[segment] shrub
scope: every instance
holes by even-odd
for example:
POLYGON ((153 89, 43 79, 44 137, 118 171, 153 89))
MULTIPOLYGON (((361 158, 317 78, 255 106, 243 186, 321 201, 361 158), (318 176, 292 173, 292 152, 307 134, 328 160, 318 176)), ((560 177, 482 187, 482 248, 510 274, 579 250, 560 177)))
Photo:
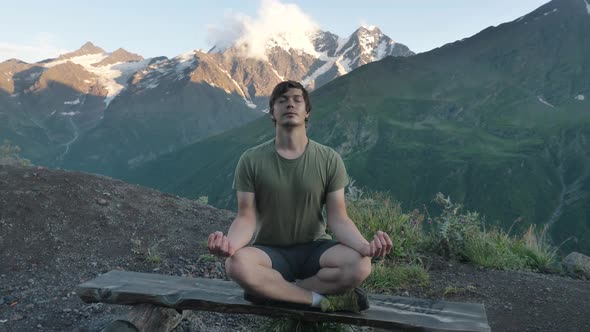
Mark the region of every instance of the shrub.
POLYGON ((30 166, 33 164, 27 159, 21 158, 19 154, 21 151, 21 147, 14 145, 13 146, 9 140, 4 140, 3 144, 0 147, 0 164, 14 164, 24 166, 30 166))
POLYGON ((517 240, 509 236, 508 234, 498 230, 487 231, 483 230, 474 236, 467 238, 463 252, 463 256, 470 262, 476 265, 489 268, 509 270, 522 270, 527 269, 527 260, 514 251, 517 240))
POLYGON ((407 258, 412 261, 423 247, 424 239, 422 226, 424 218, 417 209, 409 214, 403 214, 399 203, 393 203, 390 198, 382 193, 371 193, 362 198, 348 201, 348 215, 355 223, 357 227, 362 234, 368 241, 372 240, 376 233, 380 230, 387 233, 390 237, 393 243, 393 247, 390 256, 395 257, 407 258))
POLYGON ((480 230, 479 226, 482 221, 478 213, 474 212, 460 213, 462 209, 462 205, 451 202, 450 197, 446 197, 441 193, 437 193, 433 201, 442 206, 443 209, 440 215, 434 218, 434 224, 430 236, 430 241, 435 250, 438 249, 444 257, 460 258, 464 250, 467 239, 472 238, 478 234, 480 230))
POLYGON ((549 270, 556 262, 558 248, 550 245, 545 237, 548 226, 547 224, 539 234, 535 230, 535 225, 530 225, 526 232, 524 233, 522 238, 514 247, 514 251, 522 257, 526 259, 528 265, 531 269, 538 270, 549 270))

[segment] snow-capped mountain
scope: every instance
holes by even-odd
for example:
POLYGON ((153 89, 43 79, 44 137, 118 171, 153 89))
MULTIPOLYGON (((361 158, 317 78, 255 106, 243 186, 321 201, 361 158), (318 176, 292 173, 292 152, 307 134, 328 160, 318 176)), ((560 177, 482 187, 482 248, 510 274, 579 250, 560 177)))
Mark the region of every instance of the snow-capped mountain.
POLYGON ((116 169, 129 168, 197 141, 244 124, 264 114, 272 88, 281 81, 288 79, 301 81, 311 90, 366 63, 379 60, 386 56, 405 56, 413 54, 406 46, 394 42, 375 27, 362 27, 345 39, 328 32, 316 31, 294 41, 288 36, 278 35, 267 41, 262 52, 249 53, 248 46, 235 44, 228 47, 214 47, 208 52, 196 50, 169 59, 165 57, 147 59, 122 49, 110 53, 88 42, 79 49, 55 58, 32 64, 11 60, 0 63, 0 105, 6 106, 4 111, 11 120, 2 124, 2 138, 11 140, 24 148, 25 155, 35 162, 55 166, 61 166, 107 174, 114 174, 116 169))

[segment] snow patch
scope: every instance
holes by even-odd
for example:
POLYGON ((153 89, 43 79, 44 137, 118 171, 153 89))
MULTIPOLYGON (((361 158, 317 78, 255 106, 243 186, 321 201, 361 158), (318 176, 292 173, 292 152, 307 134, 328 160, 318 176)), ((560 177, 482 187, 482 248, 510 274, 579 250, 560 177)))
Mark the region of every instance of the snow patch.
POLYGON ((369 31, 374 31, 377 27, 373 25, 362 25, 362 27, 369 31))
POLYGON ((558 9, 556 8, 551 11, 546 12, 542 15, 546 16, 552 13, 557 12, 558 9))
POLYGON ((146 87, 146 89, 152 89, 156 88, 159 84, 160 83, 150 83, 152 84, 148 84, 146 87))
POLYGON ((372 47, 376 41, 375 36, 371 34, 362 34, 359 39, 362 54, 372 55, 373 48, 372 47))
MULTIPOLYGON (((316 70, 313 73, 301 81, 302 85, 307 86, 311 84, 311 82, 315 81, 319 76, 325 73, 331 68, 332 68, 336 60, 332 58, 333 59, 330 59, 324 64, 316 70)), ((325 55, 326 53, 322 54, 325 55)))
POLYGON ((141 61, 131 62, 121 62, 97 67, 92 65, 100 62, 108 56, 107 54, 89 54, 68 59, 55 61, 44 64, 44 67, 49 68, 65 63, 69 61, 76 64, 83 66, 85 70, 99 76, 98 83, 103 86, 108 91, 104 101, 107 107, 113 99, 126 87, 128 79, 136 72, 141 70, 148 66, 150 59, 146 59, 141 61))
POLYGON ((80 113, 78 112, 62 112, 59 114, 66 116, 74 116, 80 113))
POLYGON ((256 105, 250 101, 245 99, 244 99, 246 103, 247 107, 251 108, 252 109, 256 109, 257 107, 257 105, 256 105))
POLYGON ((335 63, 338 69, 338 73, 341 75, 344 75, 350 72, 351 70, 350 66, 352 62, 352 60, 348 59, 344 59, 344 56, 353 48, 354 48, 355 45, 354 42, 352 46, 351 46, 346 50, 336 59, 335 63))
POLYGON ((551 104, 546 101, 543 97, 544 96, 539 95, 538 97, 537 95, 538 100, 542 103, 553 108, 554 108, 554 105, 551 104))
POLYGON ((275 74, 281 81, 285 81, 284 77, 279 74, 275 69, 273 65, 268 61, 267 61, 270 66, 271 69, 275 74))
POLYGON ((176 67, 176 71, 177 73, 181 73, 187 68, 191 67, 196 59, 195 57, 195 53, 194 51, 190 51, 174 58, 178 63, 176 67))
POLYGON ((588 15, 590 15, 590 3, 586 0, 584 0, 585 2, 588 15))
POLYGON ((338 37, 337 44, 336 53, 337 55, 340 51, 346 44, 349 40, 349 38, 342 38, 338 37))
POLYGON ((585 100, 585 96, 581 94, 580 94, 576 96, 575 95, 575 99, 580 101, 584 101, 585 100))
POLYGON ((387 54, 387 49, 390 44, 391 46, 391 42, 387 42, 384 40, 382 40, 374 51, 374 56, 372 60, 373 61, 377 61, 383 59, 387 54))
POLYGON ((67 105, 75 105, 80 104, 80 100, 78 97, 76 100, 70 101, 65 101, 64 104, 67 105))

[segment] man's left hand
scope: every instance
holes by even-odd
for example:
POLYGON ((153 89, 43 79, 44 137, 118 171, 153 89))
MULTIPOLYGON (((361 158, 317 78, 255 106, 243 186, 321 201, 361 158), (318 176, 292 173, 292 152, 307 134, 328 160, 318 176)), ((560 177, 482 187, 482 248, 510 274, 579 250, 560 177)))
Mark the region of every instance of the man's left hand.
POLYGON ((371 242, 363 248, 361 253, 363 256, 374 257, 383 257, 387 255, 391 250, 393 246, 392 242, 388 234, 382 231, 378 231, 371 242))

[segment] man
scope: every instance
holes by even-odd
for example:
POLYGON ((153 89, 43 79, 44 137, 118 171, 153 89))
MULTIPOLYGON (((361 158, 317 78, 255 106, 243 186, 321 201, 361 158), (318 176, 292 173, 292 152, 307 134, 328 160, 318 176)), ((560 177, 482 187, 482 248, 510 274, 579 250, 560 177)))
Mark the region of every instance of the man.
POLYGON ((241 156, 235 172, 234 187, 237 191, 238 213, 226 236, 221 231, 210 234, 207 246, 212 253, 226 258, 226 271, 245 291, 245 298, 256 303, 271 300, 320 308, 324 311, 348 310, 357 312, 368 308, 368 301, 364 292, 357 287, 371 274, 371 257, 383 257, 391 251, 392 243, 387 233, 379 231, 371 242, 367 241, 347 215, 345 204, 344 188, 349 182, 342 158, 332 149, 307 138, 306 125, 312 108, 308 93, 300 83, 286 80, 275 87, 269 100, 270 116, 275 125, 276 135, 274 139, 248 150, 241 156), (335 236, 337 241, 331 239, 326 233, 322 213, 324 203, 327 211, 327 226, 335 236), (255 234, 252 247, 247 245, 255 234))

